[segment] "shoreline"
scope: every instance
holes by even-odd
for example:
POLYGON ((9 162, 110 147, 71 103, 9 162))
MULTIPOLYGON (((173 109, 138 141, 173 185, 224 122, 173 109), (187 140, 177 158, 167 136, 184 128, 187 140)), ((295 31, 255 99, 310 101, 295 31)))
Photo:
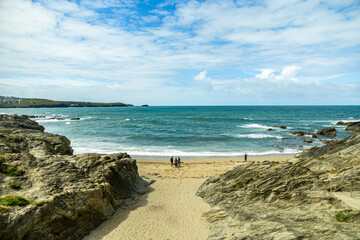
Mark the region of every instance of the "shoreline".
POLYGON ((253 162, 262 162, 266 161, 279 162, 284 162, 292 160, 296 158, 292 155, 287 156, 277 156, 255 157, 248 156, 248 160, 246 163, 243 158, 208 158, 185 160, 182 159, 181 167, 176 168, 176 167, 170 165, 170 160, 164 161, 165 160, 143 159, 138 159, 134 158, 138 166, 138 170, 139 174, 152 179, 161 178, 206 178, 216 177, 223 173, 224 173, 239 165, 252 163, 253 162))
MULTIPOLYGON (((182 159, 180 160, 189 161, 209 161, 213 160, 218 161, 218 160, 225 161, 233 160, 240 161, 240 160, 244 161, 244 155, 236 156, 189 156, 173 155, 173 157, 179 157, 182 159)), ((254 155, 248 154, 248 161, 251 161, 251 159, 258 160, 260 160, 264 158, 268 158, 272 159, 277 158, 281 158, 294 157, 297 153, 293 154, 274 154, 254 155)), ((170 161, 170 156, 152 156, 134 155, 128 154, 134 159, 144 161, 170 161)))
POLYGON ((200 159, 184 160, 179 168, 172 167, 169 161, 150 159, 136 159, 139 175, 153 179, 155 182, 149 186, 150 192, 145 194, 139 198, 139 202, 135 206, 131 206, 118 211, 110 218, 95 229, 88 235, 83 240, 109 240, 118 239, 118 235, 127 240, 160 239, 168 239, 181 240, 185 239, 192 240, 205 239, 209 236, 210 226, 209 222, 204 219, 203 213, 211 208, 203 199, 195 195, 196 191, 207 179, 218 176, 240 165, 266 161, 283 162, 294 159, 294 156, 268 156, 264 157, 250 157, 246 163, 243 158, 204 158, 200 159))

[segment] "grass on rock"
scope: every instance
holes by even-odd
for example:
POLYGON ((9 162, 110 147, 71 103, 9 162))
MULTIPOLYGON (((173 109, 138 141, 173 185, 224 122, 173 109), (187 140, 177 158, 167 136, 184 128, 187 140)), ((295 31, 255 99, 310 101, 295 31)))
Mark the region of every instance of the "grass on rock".
POLYGON ((17 196, 7 196, 0 198, 0 204, 4 206, 25 206, 29 204, 30 202, 30 201, 24 198, 17 196))
POLYGON ((346 210, 344 210, 337 213, 335 216, 338 222, 344 222, 348 223, 349 222, 349 218, 353 215, 353 211, 350 209, 346 210))
POLYGON ((9 176, 20 176, 24 174, 24 171, 20 170, 17 169, 17 166, 12 166, 14 167, 5 168, 1 168, 0 170, 3 174, 4 173, 9 176))

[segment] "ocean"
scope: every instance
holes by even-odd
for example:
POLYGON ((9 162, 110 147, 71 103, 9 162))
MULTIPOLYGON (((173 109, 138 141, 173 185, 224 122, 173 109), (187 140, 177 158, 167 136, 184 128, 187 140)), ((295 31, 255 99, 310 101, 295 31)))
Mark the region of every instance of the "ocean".
POLYGON ((323 140, 341 139, 352 133, 344 131, 346 126, 334 125, 339 121, 360 121, 360 106, 197 106, 176 107, 153 107, 59 108, 0 109, 0 114, 11 114, 44 116, 35 120, 45 127, 46 132, 64 135, 70 139, 74 154, 87 153, 105 153, 126 152, 135 158, 162 159, 167 159, 171 156, 179 156, 184 159, 201 158, 243 157, 246 152, 249 156, 295 154, 311 147, 324 145, 323 140), (300 137, 292 135, 291 132, 300 131, 315 133, 319 129, 325 128, 336 126, 337 137, 321 136, 315 139, 308 135, 300 137), (277 128, 276 126, 286 126, 286 129, 277 128), (311 140, 313 143, 305 143, 304 140, 311 140), (71 120, 77 117, 81 120, 71 120), (270 127, 274 131, 267 131, 270 127))

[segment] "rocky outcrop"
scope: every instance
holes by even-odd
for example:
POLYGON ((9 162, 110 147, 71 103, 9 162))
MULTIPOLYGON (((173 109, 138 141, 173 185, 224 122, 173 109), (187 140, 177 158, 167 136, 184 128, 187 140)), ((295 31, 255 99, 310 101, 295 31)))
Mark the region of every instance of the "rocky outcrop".
POLYGON ((340 121, 335 124, 337 125, 348 125, 354 123, 352 122, 346 122, 340 121))
POLYGON ((359 132, 360 130, 360 121, 358 122, 346 122, 340 121, 335 124, 337 125, 347 125, 346 129, 344 130, 349 131, 359 132))
POLYGON ((306 132, 302 132, 300 131, 298 132, 293 132, 290 134, 297 136, 306 136, 307 135, 312 137, 313 138, 317 138, 317 135, 310 133, 306 132))
POLYGON ((266 161, 262 163, 253 162, 237 166, 232 170, 216 178, 209 179, 198 189, 197 194, 202 197, 208 203, 213 206, 211 210, 204 212, 204 217, 210 222, 210 235, 208 239, 315 239, 360 239, 360 213, 354 210, 344 202, 338 199, 331 191, 348 192, 350 188, 350 180, 354 180, 354 191, 360 191, 360 133, 356 133, 343 140, 332 141, 329 145, 320 148, 315 147, 305 151, 296 159, 283 163, 266 161), (342 218, 344 214, 349 214, 342 218))
POLYGON ((136 161, 132 159, 125 153, 107 155, 99 154, 90 154, 72 155, 72 150, 70 146, 70 142, 66 137, 43 132, 44 128, 35 122, 31 121, 25 116, 11 116, 1 115, 0 121, 0 239, 80 239, 113 214, 120 207, 130 205, 135 203, 139 195, 145 193, 149 182, 144 180, 138 175, 136 161), (2 200, 18 196, 30 201, 24 206, 11 206, 16 204, 9 204, 2 200))
POLYGON ((349 131, 360 132, 360 122, 354 122, 350 124, 346 127, 346 129, 344 130, 349 131))
POLYGON ((330 136, 336 136, 336 131, 335 127, 330 127, 332 128, 326 128, 318 130, 316 133, 321 135, 330 136))

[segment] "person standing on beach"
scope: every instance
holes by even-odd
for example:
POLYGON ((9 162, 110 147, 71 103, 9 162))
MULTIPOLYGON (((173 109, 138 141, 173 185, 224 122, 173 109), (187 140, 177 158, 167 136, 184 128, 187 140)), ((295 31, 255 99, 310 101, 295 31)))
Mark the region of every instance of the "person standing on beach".
POLYGON ((247 153, 245 153, 244 157, 245 163, 247 160, 247 153))
POLYGON ((174 162, 176 168, 178 165, 178 160, 175 156, 175 164, 174 162))
POLYGON ((170 159, 171 164, 171 168, 173 165, 173 157, 172 155, 170 159))
POLYGON ((181 160, 179 156, 177 159, 178 159, 178 166, 180 167, 181 160))

